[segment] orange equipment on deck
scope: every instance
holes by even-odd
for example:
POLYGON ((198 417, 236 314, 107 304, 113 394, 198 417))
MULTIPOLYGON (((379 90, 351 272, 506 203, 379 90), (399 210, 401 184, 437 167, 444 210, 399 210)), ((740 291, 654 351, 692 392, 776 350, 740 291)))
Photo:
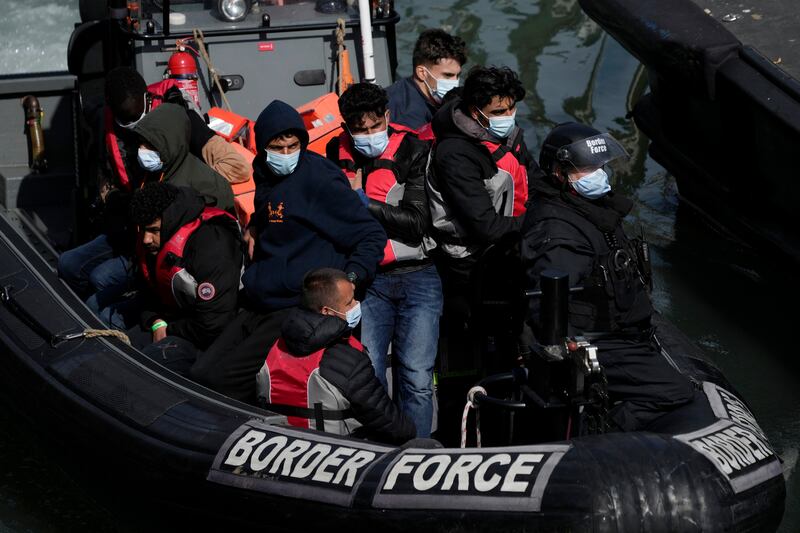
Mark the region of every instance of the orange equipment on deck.
POLYGON ((338 109, 338 96, 334 93, 328 93, 297 108, 303 119, 306 128, 309 134, 309 144, 308 149, 324 156, 326 146, 330 139, 339 135, 342 129, 341 125, 343 121, 338 109))

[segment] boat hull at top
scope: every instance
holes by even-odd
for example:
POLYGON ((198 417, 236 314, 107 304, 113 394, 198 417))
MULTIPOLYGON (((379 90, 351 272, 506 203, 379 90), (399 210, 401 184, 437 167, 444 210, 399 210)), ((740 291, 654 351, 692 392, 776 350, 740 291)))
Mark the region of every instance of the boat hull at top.
POLYGON ((43 441, 57 443, 89 471, 102 464, 108 491, 126 485, 152 500, 177 506, 199 521, 209 518, 264 525, 276 530, 302 530, 467 531, 569 530, 574 531, 763 531, 776 528, 782 518, 785 489, 779 460, 749 410, 712 366, 693 355, 690 345, 675 335, 666 335, 661 341, 681 368, 697 382, 700 400, 685 412, 674 412, 666 433, 615 433, 531 446, 456 449, 436 448, 433 441, 423 440, 398 448, 285 426, 283 418, 222 397, 174 374, 115 339, 101 338, 64 340, 64 335, 102 326, 6 221, 5 214, 0 217, 0 284, 9 297, 0 307, 0 390, 44 436, 43 441), (35 328, 20 317, 20 307, 42 323, 35 328))
POLYGON ((797 146, 800 142, 800 84, 752 48, 744 45, 724 27, 690 0, 675 0, 668 2, 643 2, 636 0, 581 0, 582 9, 647 67, 651 92, 636 103, 633 113, 636 123, 651 140, 650 154, 676 177, 681 197, 726 229, 747 242, 782 258, 800 262, 800 225, 795 214, 791 175, 795 174, 797 146))

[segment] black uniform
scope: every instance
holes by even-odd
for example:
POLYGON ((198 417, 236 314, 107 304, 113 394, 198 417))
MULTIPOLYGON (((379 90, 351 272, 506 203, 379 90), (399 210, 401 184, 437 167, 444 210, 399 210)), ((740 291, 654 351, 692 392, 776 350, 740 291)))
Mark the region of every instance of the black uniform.
MULTIPOLYGON (((654 311, 649 296, 649 267, 640 241, 628 239, 620 224, 633 205, 630 200, 612 192, 596 200, 590 201, 552 184, 549 179, 536 182, 536 195, 527 213, 523 227, 522 256, 529 285, 538 288, 540 274, 546 269, 555 269, 568 273, 571 287, 582 286, 585 290, 571 295, 569 307, 570 334, 599 333, 593 341, 598 347, 598 358, 607 377, 610 399, 615 406, 611 413, 614 422, 623 430, 646 429, 648 424, 669 410, 689 402, 693 396, 693 388, 689 380, 677 371, 661 353, 655 341, 650 319, 654 311)), ((538 303, 534 298, 531 302, 530 321, 535 333, 539 326, 538 303)))

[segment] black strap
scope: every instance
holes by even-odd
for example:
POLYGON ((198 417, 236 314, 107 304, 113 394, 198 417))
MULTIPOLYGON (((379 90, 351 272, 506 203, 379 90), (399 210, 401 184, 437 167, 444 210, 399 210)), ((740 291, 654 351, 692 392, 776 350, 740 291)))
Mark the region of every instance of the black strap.
POLYGON ((322 404, 318 402, 314 404, 314 408, 308 408, 289 405, 264 402, 262 406, 266 409, 282 415, 316 420, 318 428, 320 420, 328 420, 339 421, 354 417, 351 409, 339 410, 327 410, 322 408, 322 404))
POLYGON ((492 153, 492 158, 496 165, 508 152, 512 151, 505 145, 499 145, 497 149, 492 153))

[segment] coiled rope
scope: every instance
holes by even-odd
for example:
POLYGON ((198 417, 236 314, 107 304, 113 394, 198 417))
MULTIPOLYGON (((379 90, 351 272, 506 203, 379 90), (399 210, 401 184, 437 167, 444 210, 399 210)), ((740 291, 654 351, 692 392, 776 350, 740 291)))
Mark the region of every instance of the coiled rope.
POLYGON ((481 449, 480 416, 480 412, 479 405, 475 403, 475 393, 481 393, 487 396, 487 392, 482 386, 474 386, 467 392, 467 401, 463 412, 461 426, 461 448, 466 448, 467 434, 467 422, 470 409, 475 409, 475 420, 476 426, 475 430, 476 434, 476 447, 481 449))

